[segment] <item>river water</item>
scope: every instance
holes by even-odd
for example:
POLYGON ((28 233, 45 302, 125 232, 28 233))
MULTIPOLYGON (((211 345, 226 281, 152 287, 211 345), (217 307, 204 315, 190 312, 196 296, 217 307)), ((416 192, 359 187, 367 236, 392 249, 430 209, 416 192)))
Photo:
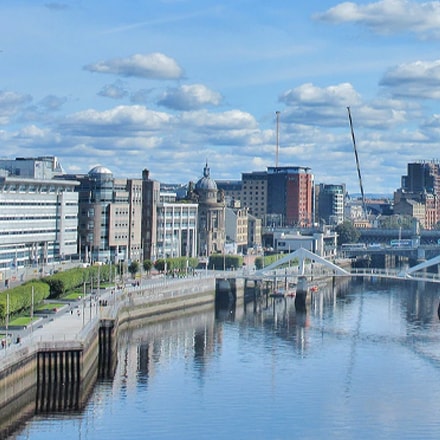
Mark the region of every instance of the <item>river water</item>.
POLYGON ((52 414, 35 416, 10 438, 17 439, 100 439, 192 439, 400 439, 438 439, 440 435, 440 325, 437 313, 440 285, 369 279, 351 281, 337 289, 325 285, 314 295, 306 313, 296 313, 293 299, 271 299, 239 305, 235 309, 213 310, 154 325, 140 325, 122 332, 118 352, 118 362, 114 379, 98 382, 84 410, 75 414, 52 414))

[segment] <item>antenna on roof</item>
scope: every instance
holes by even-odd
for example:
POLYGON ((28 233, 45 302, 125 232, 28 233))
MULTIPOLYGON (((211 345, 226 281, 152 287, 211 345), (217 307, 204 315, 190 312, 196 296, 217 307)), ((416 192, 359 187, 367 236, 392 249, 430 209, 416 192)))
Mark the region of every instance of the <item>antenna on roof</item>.
POLYGON ((276 158, 275 165, 277 169, 278 167, 279 149, 279 121, 280 111, 276 111, 276 158))

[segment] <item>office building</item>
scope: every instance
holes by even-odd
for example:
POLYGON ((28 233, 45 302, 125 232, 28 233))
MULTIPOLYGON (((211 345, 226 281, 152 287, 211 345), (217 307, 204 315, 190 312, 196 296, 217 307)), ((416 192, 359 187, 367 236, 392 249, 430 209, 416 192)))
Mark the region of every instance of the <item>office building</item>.
POLYGON ((155 249, 153 259, 159 258, 188 257, 197 257, 197 241, 198 205, 194 203, 184 203, 165 201, 159 203, 157 207, 157 231, 155 245, 155 249))
POLYGON ((21 157, 14 159, 0 159, 0 175, 34 179, 43 180, 49 180, 63 175, 64 171, 56 156, 41 156, 36 158, 31 157, 27 158, 21 157))
POLYGON ((83 261, 91 263, 98 261, 117 263, 121 261, 129 262, 142 260, 141 220, 142 216, 142 179, 116 179, 110 170, 102 166, 97 166, 84 175, 64 175, 62 178, 81 182, 77 189, 79 196, 79 247, 80 257, 83 261))
POLYGON ((54 177, 58 176, 58 165, 53 168, 53 164, 58 164, 57 158, 40 158, 38 159, 17 159, 17 161, 0 161, 0 266, 1 276, 4 280, 9 279, 17 268, 28 266, 38 267, 39 273, 45 273, 45 266, 56 261, 77 256, 78 195, 75 191, 78 182, 67 182, 54 177), (40 173, 40 169, 46 169, 45 173, 40 173))
POLYGON ((263 171, 255 171, 257 172, 242 173, 241 205, 241 206, 248 208, 248 213, 262 220, 266 219, 267 209, 267 172, 263 171))
POLYGON ((142 235, 144 246, 144 259, 156 260, 162 258, 183 257, 196 257, 198 253, 198 203, 179 202, 177 193, 170 191, 168 185, 163 188, 160 182, 150 179, 148 170, 144 170, 142 179, 143 193, 142 235))

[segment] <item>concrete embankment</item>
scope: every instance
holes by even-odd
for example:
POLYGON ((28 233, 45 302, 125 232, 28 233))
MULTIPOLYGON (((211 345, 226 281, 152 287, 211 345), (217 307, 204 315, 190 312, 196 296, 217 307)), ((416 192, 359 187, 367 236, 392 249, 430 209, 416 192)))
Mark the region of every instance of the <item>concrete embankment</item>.
POLYGON ((193 312, 199 308, 214 306, 215 294, 215 277, 206 277, 177 280, 157 280, 144 285, 109 291, 100 294, 98 298, 87 297, 75 307, 75 312, 71 310, 22 338, 20 344, 14 344, 0 352, 0 438, 3 438, 23 421, 34 413, 57 412, 82 408, 90 393, 98 377, 112 377, 116 363, 115 355, 118 329, 120 325, 139 319, 168 319, 177 314, 193 312))

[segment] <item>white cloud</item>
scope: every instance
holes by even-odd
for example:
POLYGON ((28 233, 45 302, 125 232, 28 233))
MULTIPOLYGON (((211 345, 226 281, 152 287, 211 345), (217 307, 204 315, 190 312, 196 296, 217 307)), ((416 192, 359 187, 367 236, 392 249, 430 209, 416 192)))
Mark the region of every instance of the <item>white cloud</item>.
POLYGON ((315 86, 311 83, 307 83, 283 93, 279 100, 287 105, 295 105, 299 103, 309 106, 323 105, 332 106, 347 106, 356 104, 360 102, 360 97, 351 84, 347 83, 344 83, 333 86, 322 88, 315 86))
POLYGON ((362 24, 376 33, 381 34, 391 34, 403 32, 412 32, 424 36, 431 36, 440 37, 440 1, 421 2, 417 2, 406 0, 381 0, 377 2, 364 4, 349 2, 341 3, 320 14, 316 14, 313 18, 333 23, 357 23, 362 24))
POLYGON ((213 113, 206 110, 199 110, 201 111, 187 112, 183 113, 180 119, 184 126, 185 125, 189 124, 195 127, 202 127, 209 130, 236 129, 252 128, 253 129, 259 127, 253 115, 249 113, 238 110, 232 110, 219 113, 213 113))
MULTIPOLYGON (((287 91, 280 96, 279 100, 288 106, 281 114, 281 122, 289 124, 298 124, 331 128, 346 127, 348 119, 347 107, 352 107, 361 126, 379 129, 386 129, 391 126, 407 122, 409 105, 403 103, 397 100, 388 100, 384 99, 373 101, 369 103, 363 101, 360 95, 350 83, 344 83, 322 88, 309 83, 307 83, 287 91)), ((293 133, 296 130, 292 128, 293 133)))
POLYGON ((151 79, 160 79, 164 80, 179 79, 183 76, 183 70, 174 59, 161 53, 153 53, 149 54, 137 54, 124 58, 117 58, 84 66, 84 69, 93 72, 121 75, 127 77, 135 77, 151 79))
POLYGON ((117 81, 112 84, 108 84, 103 87, 98 93, 99 96, 106 97, 113 99, 121 99, 127 96, 128 92, 125 87, 123 82, 121 81, 117 81))
POLYGON ((40 105, 44 110, 51 111, 56 111, 60 110, 63 105, 67 102, 67 98, 63 97, 59 97, 54 95, 48 95, 42 99, 39 103, 39 107, 40 105))
POLYGON ((380 84, 389 88, 391 93, 396 96, 403 97, 423 98, 436 99, 440 99, 440 59, 433 61, 418 61, 410 63, 405 63, 388 70, 382 79, 380 84))
POLYGON ((62 124, 62 128, 76 134, 85 134, 93 136, 122 136, 133 135, 137 132, 153 131, 158 130, 171 122, 171 116, 165 113, 149 110, 142 106, 136 105, 131 106, 118 106, 109 110, 99 111, 91 109, 75 113, 67 117, 62 124))
POLYGON ((6 125, 11 122, 11 119, 21 111, 25 105, 29 104, 32 100, 32 97, 29 95, 17 93, 9 91, 0 91, 0 124, 6 125))
POLYGON ((183 85, 177 88, 170 88, 164 92, 161 98, 159 99, 158 104, 175 110, 193 110, 202 108, 203 106, 210 105, 216 106, 220 104, 222 99, 221 94, 211 90, 203 84, 193 84, 191 85, 183 85))

